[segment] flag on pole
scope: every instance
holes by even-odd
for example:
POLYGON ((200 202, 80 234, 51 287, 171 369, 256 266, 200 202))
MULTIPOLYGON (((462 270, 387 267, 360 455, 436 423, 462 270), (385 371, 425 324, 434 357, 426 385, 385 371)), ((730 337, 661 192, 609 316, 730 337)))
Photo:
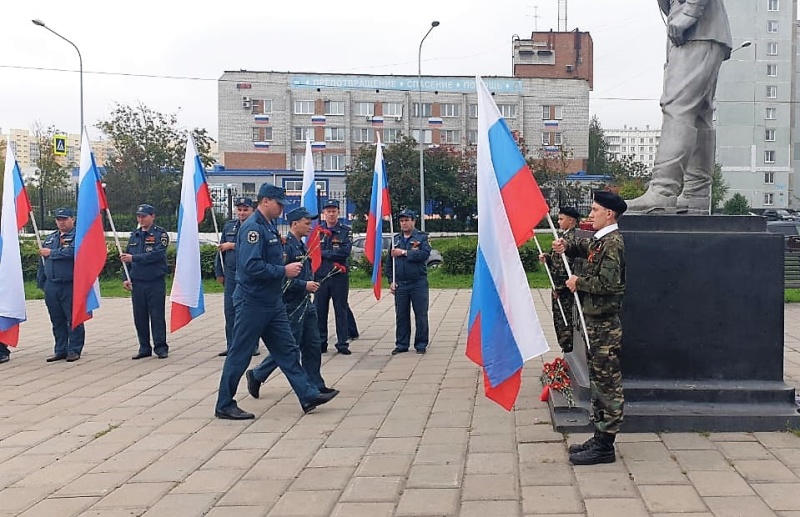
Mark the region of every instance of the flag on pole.
MULTIPOLYGON (((314 164, 313 159, 311 142, 307 135, 301 202, 301 207, 305 208, 312 214, 318 214, 319 210, 316 188, 314 164)), ((313 228, 308 237, 306 243, 312 268, 312 272, 316 272, 321 265, 322 261, 320 234, 321 227, 318 219, 313 221, 313 228)))
POLYGON ((88 135, 84 129, 82 136, 78 189, 77 211, 75 228, 72 327, 74 328, 91 318, 93 311, 100 307, 99 277, 106 263, 107 253, 102 217, 102 213, 108 206, 98 169, 89 142, 88 135))
POLYGON ((381 294, 382 228, 383 218, 387 216, 391 217, 391 208, 381 141, 378 134, 370 208, 367 224, 367 232, 365 246, 365 255, 373 267, 372 280, 374 296, 380 301, 381 294))
POLYGON ((178 217, 178 230, 175 274, 170 296, 171 304, 170 332, 174 332, 186 325, 193 319, 204 313, 204 295, 201 274, 198 225, 204 218, 206 210, 213 206, 203 166, 197 153, 194 141, 190 133, 187 143, 182 181, 181 198, 178 217))
POLYGON ((478 246, 469 318, 466 356, 483 368, 485 395, 509 411, 514 406, 521 384, 521 372, 524 362, 549 350, 542 328, 535 311, 529 286, 520 258, 518 248, 533 236, 533 229, 549 210, 548 206, 510 131, 481 78, 477 76, 478 106, 477 191, 478 195, 478 246))
POLYGON ((7 145, 3 184, 2 211, 0 215, 0 277, 2 281, 0 285, 0 343, 14 347, 18 346, 19 334, 19 324, 26 320, 25 295, 19 241, 19 231, 27 224, 31 207, 20 170, 10 145, 7 145))

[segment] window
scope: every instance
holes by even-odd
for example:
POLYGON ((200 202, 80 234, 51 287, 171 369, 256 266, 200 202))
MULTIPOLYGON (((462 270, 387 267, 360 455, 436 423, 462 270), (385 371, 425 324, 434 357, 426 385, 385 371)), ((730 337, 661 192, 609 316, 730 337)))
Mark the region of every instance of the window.
POLYGON ((420 130, 412 130, 412 136, 417 142, 421 142, 429 145, 432 141, 432 130, 422 130, 422 137, 420 140, 420 130))
POLYGON ((504 118, 517 118, 517 106, 512 104, 498 104, 497 106, 501 113, 504 118))
POLYGON ((764 163, 775 163, 775 151, 773 150, 765 150, 764 153, 764 163))
POLYGON ((772 206, 774 203, 774 193, 765 193, 764 196, 764 205, 767 206, 772 206))
POLYGON ((773 85, 770 85, 766 86, 766 98, 769 99, 776 99, 777 97, 777 86, 773 85))
POLYGON ((775 142, 776 140, 776 130, 774 129, 766 129, 765 132, 765 141, 768 142, 775 142))
POLYGON ((461 132, 458 130, 443 130, 440 132, 441 144, 460 144, 461 136, 461 132))
POLYGON ((413 103, 413 117, 430 117, 432 114, 432 103, 422 103, 422 111, 420 116, 420 107, 419 103, 413 103))
POLYGON ((778 75, 777 69, 777 65, 775 64, 768 64, 767 67, 767 76, 770 77, 777 77, 778 75))
POLYGON ((355 106, 355 115, 360 116, 370 116, 370 117, 374 115, 374 103, 368 102, 357 102, 355 106))
POLYGON ((345 109, 345 105, 344 101, 325 101, 324 106, 324 111, 325 115, 344 115, 345 109))
POLYGON ((476 104, 469 104, 468 107, 468 114, 469 118, 478 118, 478 105, 476 104))
POLYGON ((298 193, 302 192, 303 184, 303 180, 283 180, 283 188, 288 192, 294 193, 298 193))
POLYGON ((470 145, 477 145, 478 135, 478 131, 476 130, 467 130, 466 135, 467 144, 470 145))
POLYGON ((325 127, 324 138, 326 142, 343 142, 345 139, 345 129, 342 127, 325 127))
POLYGON ((774 172, 765 172, 764 175, 764 183, 767 184, 774 184, 774 172))
POLYGON ((621 152, 627 152, 627 148, 628 147, 624 146, 621 148, 621 152))
POLYGON ((254 142, 273 141, 273 127, 252 127, 252 139, 254 142))
POLYGON ((332 171, 343 171, 345 168, 345 155, 341 154, 323 154, 323 170, 332 171))
POLYGON ((251 106, 251 113, 255 115, 262 114, 268 114, 272 113, 272 99, 253 99, 251 106))
POLYGON ((768 20, 767 25, 767 32, 770 33, 778 33, 778 31, 779 25, 777 20, 768 20))
POLYGON ((654 152, 654 148, 653 146, 649 146, 648 148, 648 152, 652 153, 654 152))
POLYGON ((395 102, 383 102, 383 115, 386 117, 403 117, 403 103, 395 102))
POLYGON ((314 106, 315 102, 312 100, 298 100, 294 102, 294 114, 302 115, 303 114, 314 115, 314 106))
POLYGON ((549 105, 542 105, 542 120, 559 120, 563 119, 563 106, 549 105))
POLYGON ((304 170, 305 154, 292 154, 292 168, 295 170, 304 170))
POLYGON ((402 129, 388 129, 384 128, 383 131, 383 137, 382 141, 386 143, 396 143, 400 141, 400 136, 402 133, 402 129))
POLYGON ((623 144, 627 143, 627 138, 622 137, 624 138, 621 139, 621 143, 623 144))
POLYGON ((771 12, 779 11, 779 0, 768 0, 768 11, 773 11, 771 12))
POLYGON ((293 140, 297 142, 305 142, 307 134, 312 141, 314 137, 313 129, 305 127, 293 127, 293 140))
POLYGON ((245 182, 246 183, 242 183, 242 192, 243 194, 247 194, 254 195, 256 191, 255 187, 255 183, 251 183, 245 182))
POLYGON ((441 117, 460 117, 460 111, 461 105, 456 103, 444 103, 440 105, 441 113, 441 117))
POLYGON ((562 145, 562 133, 558 132, 542 132, 542 146, 558 146, 562 145))
POLYGON ((775 120, 777 112, 776 113, 776 108, 772 107, 767 107, 765 110, 765 119, 768 120, 775 120))
POLYGON ((353 138, 354 142, 363 143, 373 143, 375 140, 375 132, 374 128, 353 128, 353 138))
POLYGON ((767 55, 772 56, 777 56, 779 47, 777 42, 768 42, 767 51, 767 55))

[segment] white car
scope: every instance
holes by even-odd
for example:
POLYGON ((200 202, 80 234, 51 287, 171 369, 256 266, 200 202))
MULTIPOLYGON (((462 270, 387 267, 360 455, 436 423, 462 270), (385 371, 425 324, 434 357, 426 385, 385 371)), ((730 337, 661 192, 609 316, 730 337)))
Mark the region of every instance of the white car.
MULTIPOLYGON (((364 254, 364 249, 366 238, 366 236, 357 236, 353 238, 353 244, 351 254, 352 261, 358 261, 364 254)), ((442 255, 438 250, 432 249, 426 264, 427 264, 428 268, 436 268, 440 266, 442 262, 442 255)), ((392 234, 383 234, 382 239, 382 249, 387 252, 390 249, 392 241, 392 234)))

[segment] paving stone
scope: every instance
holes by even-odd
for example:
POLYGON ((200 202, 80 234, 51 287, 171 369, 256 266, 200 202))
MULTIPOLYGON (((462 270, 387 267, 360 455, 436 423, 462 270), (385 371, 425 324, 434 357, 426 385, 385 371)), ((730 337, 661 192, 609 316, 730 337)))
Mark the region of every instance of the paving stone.
POLYGON ((393 437, 391 438, 375 438, 372 444, 368 449, 367 454, 415 454, 419 443, 419 438, 413 437, 393 437))
POLYGON ((619 473, 612 472, 599 475, 595 472, 589 472, 576 469, 575 475, 577 479, 578 487, 582 495, 585 499, 598 498, 628 498, 637 496, 635 488, 629 477, 628 473, 621 472, 619 473))
POLYGON ((576 513, 583 513, 584 509, 584 505, 576 487, 570 486, 522 486, 522 495, 523 511, 526 515, 533 514, 576 513))
MULTIPOLYGON (((94 496, 103 497, 126 482, 132 475, 126 472, 117 472, 115 473, 90 473, 84 474, 57 491, 54 495, 56 497, 71 497, 94 496)), ((0 493, 0 499, 4 498, 0 493)))
POLYGON ((716 448, 715 443, 711 441, 707 435, 703 435, 696 433, 662 433, 660 436, 665 446, 671 450, 708 450, 716 448))
POLYGON ((750 497, 710 497, 704 498, 704 501, 715 517, 774 517, 775 514, 759 497, 754 496, 750 497))
POLYGON ((687 474, 689 479, 701 497, 714 496, 749 496, 755 494, 751 488, 738 472, 693 471, 687 474))
POLYGON ((367 502, 347 503, 343 502, 336 505, 330 517, 391 517, 394 515, 395 503, 383 502, 367 502))
POLYGON ((413 456, 409 455, 387 455, 382 454, 378 455, 368 455, 363 458, 356 471, 356 475, 364 477, 389 476, 406 476, 413 460, 413 456))
POLYGON ((623 442, 616 445, 619 454, 626 462, 639 461, 654 461, 665 462, 671 459, 671 453, 662 442, 623 442))
POLYGON ((73 497, 71 498, 51 498, 42 500, 19 515, 19 517, 42 517, 65 516, 75 516, 82 515, 85 509, 91 506, 98 499, 95 497, 73 497))
POLYGON ((463 465, 413 465, 409 474, 406 486, 409 488, 456 488, 460 486, 463 473, 463 465))
POLYGON ((457 515, 459 500, 459 491, 455 489, 406 489, 402 495, 395 514, 398 517, 429 516, 433 515, 440 516, 446 516, 457 515))
POLYGON ((512 474, 517 472, 517 459, 516 454, 512 453, 470 453, 467 458, 466 470, 467 474, 512 474))
POLYGON ((325 468, 307 468, 303 470, 291 486, 290 490, 294 491, 309 490, 340 490, 346 487, 352 477, 355 469, 351 467, 329 467, 325 468))
POLYGON ((269 517, 327 517, 331 514, 339 496, 339 491, 307 491, 295 492, 289 491, 282 495, 269 513, 269 517))
POLYGON ((753 484, 752 487, 769 507, 775 510, 785 510, 800 511, 800 483, 789 483, 785 484, 753 484))
POLYGON ((625 462, 632 481, 638 485, 649 485, 688 484, 689 482, 687 477, 681 466, 672 460, 664 461, 637 461, 625 462))
POLYGON ((11 514, 17 515, 21 513, 26 509, 44 500, 55 490, 56 486, 43 486, 12 487, 6 488, 0 491, 0 512, 7 512, 11 514))
POLYGON ((557 442, 555 443, 521 443, 518 447, 520 462, 545 463, 566 463, 568 456, 566 448, 563 442, 557 442))
POLYGON ((190 474, 188 478, 173 489, 172 493, 225 493, 246 471, 246 469, 206 469, 204 470, 198 470, 190 474))
POLYGON ((200 517, 205 515, 214 503, 216 498, 215 494, 168 494, 149 509, 142 517, 174 517, 179 514, 182 517, 200 517))
POLYGON ((494 516, 513 517, 521 515, 520 504, 518 500, 483 500, 479 501, 462 501, 458 517, 483 517, 494 516))
POLYGON ((547 463, 527 463, 520 463, 519 469, 520 473, 520 482, 523 487, 528 486, 575 485, 575 478, 572 467, 565 464, 547 463))
POLYGON ((654 512, 674 513, 683 512, 703 512, 706 508, 693 486, 661 485, 647 485, 645 486, 639 486, 640 493, 649 511, 654 512))
POLYGON ((352 447, 350 448, 324 448, 319 450, 310 461, 308 467, 346 467, 348 466, 357 467, 366 450, 361 447, 352 447))
POLYGON ((95 506, 96 508, 117 507, 129 507, 152 506, 174 487, 176 483, 126 483, 110 493, 99 501, 95 506))
POLYGON ((699 470, 712 470, 729 471, 734 469, 731 464, 719 451, 705 450, 697 450, 685 451, 677 450, 672 452, 679 465, 686 471, 699 470))
POLYGON ((783 483, 795 483, 800 482, 800 478, 782 463, 775 459, 768 459, 766 460, 737 460, 735 463, 735 469, 741 474, 744 479, 750 483, 764 483, 768 482, 783 483))
POLYGON ((458 443, 450 445, 441 444, 425 445, 421 445, 416 452, 414 459, 414 464, 463 464, 466 460, 466 443, 458 443))
POLYGON ((257 506, 264 509, 265 511, 272 507, 289 486, 291 481, 287 479, 270 479, 248 480, 238 480, 238 482, 216 503, 222 506, 257 506))
POLYGON ((215 506, 205 515, 208 517, 228 517, 232 516, 241 517, 262 517, 266 515, 266 509, 258 506, 215 506))
MULTIPOLYGON (((586 498, 585 503, 588 517, 617 517, 621 516, 628 517, 648 517, 651 516, 640 499, 618 498, 586 498)), ((684 513, 679 516, 684 517, 684 513)))
POLYGON ((406 480, 402 477, 397 476, 395 477, 354 477, 345 490, 340 499, 341 502, 396 502, 399 498, 400 490, 406 480))
POLYGON ((516 503, 519 499, 519 483, 516 476, 507 474, 496 474, 492 475, 478 474, 468 474, 464 476, 462 496, 462 501, 475 500, 493 501, 498 500, 512 500, 516 503))
POLYGON ((752 459, 771 459, 772 457, 760 442, 716 442, 717 448, 722 452, 725 457, 733 460, 752 459))

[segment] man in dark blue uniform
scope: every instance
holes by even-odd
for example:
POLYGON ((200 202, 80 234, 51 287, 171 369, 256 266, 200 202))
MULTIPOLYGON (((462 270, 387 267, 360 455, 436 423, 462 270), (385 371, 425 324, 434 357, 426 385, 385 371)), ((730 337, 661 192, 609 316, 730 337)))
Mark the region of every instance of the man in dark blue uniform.
MULTIPOLYGON (((337 351, 344 355, 350 355, 348 336, 348 313, 349 273, 338 273, 327 279, 320 287, 315 296, 315 304, 318 315, 322 352, 327 352, 328 344, 328 318, 329 304, 333 301, 335 325, 337 338, 336 347, 337 351)), ((349 258, 352 248, 352 231, 350 227, 339 223, 339 200, 328 200, 323 208, 323 220, 321 227, 329 231, 331 235, 321 234, 321 247, 322 263, 314 278, 318 281, 326 277, 337 264, 347 267, 349 258)), ((355 320, 351 326, 355 328, 355 320)))
MULTIPOLYGON (((233 293, 236 286, 236 241, 238 232, 241 225, 254 211, 253 200, 248 197, 240 197, 235 200, 236 218, 226 223, 222 230, 218 253, 215 260, 215 275, 218 282, 224 284, 224 305, 226 350, 217 355, 226 356, 231 345, 235 313, 233 303, 233 293)), ((257 346, 252 355, 259 355, 257 346)))
POLYGON ((231 347, 224 363, 215 410, 216 418, 238 420, 253 419, 254 415, 239 408, 234 398, 239 383, 248 366, 253 349, 261 338, 266 344, 271 356, 284 373, 298 398, 303 411, 307 413, 335 397, 338 392, 322 394, 312 383, 300 363, 300 352, 292 334, 283 299, 283 286, 287 279, 294 279, 301 273, 303 266, 299 261, 285 264, 283 241, 273 221, 280 216, 287 201, 284 189, 265 182, 259 190, 255 212, 240 227, 237 242, 237 261, 236 286, 234 294, 235 319, 231 347))
POLYGON ((410 344, 411 327, 410 312, 413 306, 416 327, 414 346, 418 354, 425 354, 429 341, 428 307, 429 303, 429 289, 427 277, 427 261, 430 256, 431 248, 426 234, 415 229, 416 214, 412 211, 405 208, 397 217, 402 231, 393 237, 393 246, 390 256, 386 262, 385 271, 391 283, 390 289, 395 298, 396 324, 396 346, 391 355, 408 352, 410 344))
MULTIPOLYGON (((327 387, 320 373, 321 365, 321 349, 317 316, 315 307, 311 300, 311 295, 319 289, 320 283, 314 281, 307 249, 302 239, 310 233, 312 220, 319 216, 311 214, 306 208, 301 207, 292 210, 285 215, 291 227, 286 237, 284 252, 285 264, 300 262, 303 266, 298 276, 283 283, 283 297, 293 336, 300 350, 302 366, 308 375, 311 383, 322 393, 331 393, 338 391, 327 387)), ((246 372, 249 393, 255 398, 259 398, 260 387, 278 366, 274 358, 270 354, 255 368, 246 372)))
POLYGON ((168 357, 168 347, 166 335, 165 305, 166 287, 165 277, 169 270, 167 263, 166 252, 169 242, 169 236, 164 229, 154 224, 155 214, 154 206, 143 204, 138 207, 136 215, 139 228, 131 233, 126 250, 120 257, 123 262, 128 265, 131 280, 122 282, 125 289, 132 290, 132 300, 134 321, 139 343, 138 353, 131 358, 135 360, 151 356, 154 352, 159 359, 168 357), (150 342, 151 328, 153 341, 152 348, 150 342))
POLYGON ((40 255, 43 259, 39 264, 37 272, 37 285, 44 291, 46 304, 51 321, 53 334, 55 339, 54 354, 46 359, 47 363, 66 359, 67 362, 77 361, 80 357, 84 344, 85 332, 83 323, 72 330, 72 316, 75 222, 73 210, 68 208, 58 208, 55 213, 57 230, 48 236, 40 249, 40 255))

